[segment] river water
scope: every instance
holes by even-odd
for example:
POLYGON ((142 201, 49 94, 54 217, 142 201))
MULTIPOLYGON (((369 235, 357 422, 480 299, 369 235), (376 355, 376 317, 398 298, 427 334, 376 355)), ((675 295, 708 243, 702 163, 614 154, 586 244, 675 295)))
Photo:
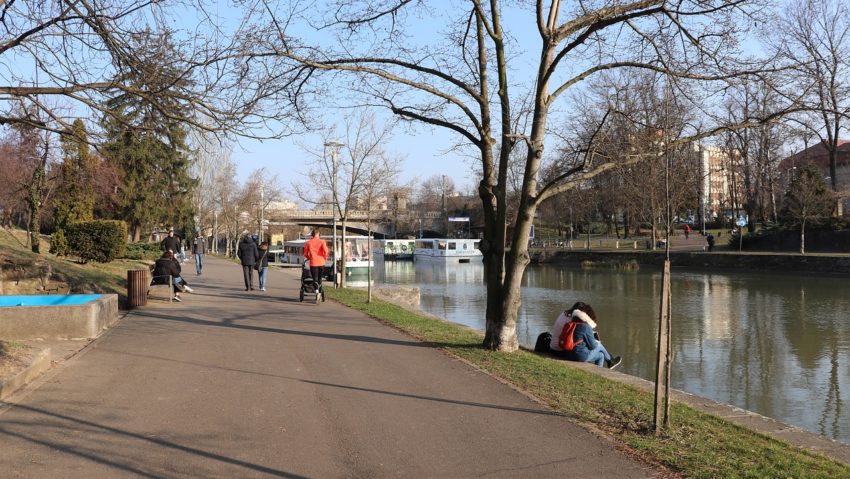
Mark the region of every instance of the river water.
MULTIPOLYGON (((759 413, 846 443, 850 443, 850 410, 845 410, 850 396, 850 282, 845 278, 805 276, 786 273, 709 273, 674 269, 672 276, 673 362, 672 387, 759 413)), ((639 271, 585 270, 570 266, 534 265, 527 268, 523 282, 521 311, 517 328, 520 342, 532 348, 538 333, 547 330, 560 312, 579 299, 591 304, 597 312, 600 336, 611 353, 624 356, 621 372, 647 379, 653 379, 661 278, 660 272, 644 268, 639 271)), ((484 271, 482 263, 448 265, 437 262, 376 262, 375 283, 417 285, 420 290, 423 311, 484 331, 485 298, 484 271)))

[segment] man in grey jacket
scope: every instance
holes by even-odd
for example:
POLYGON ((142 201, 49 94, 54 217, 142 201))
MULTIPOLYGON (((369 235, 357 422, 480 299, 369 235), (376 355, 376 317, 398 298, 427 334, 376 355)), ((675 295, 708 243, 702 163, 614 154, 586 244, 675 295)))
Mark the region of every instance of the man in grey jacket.
POLYGON ((195 237, 193 241, 192 250, 195 259, 196 269, 196 274, 201 276, 203 267, 203 257, 205 253, 205 240, 202 236, 200 232, 197 232, 195 237))
POLYGON ((253 290, 253 267, 256 263, 259 257, 257 245, 252 238, 247 230, 243 232, 243 238, 238 245, 237 254, 241 262, 246 291, 253 290))

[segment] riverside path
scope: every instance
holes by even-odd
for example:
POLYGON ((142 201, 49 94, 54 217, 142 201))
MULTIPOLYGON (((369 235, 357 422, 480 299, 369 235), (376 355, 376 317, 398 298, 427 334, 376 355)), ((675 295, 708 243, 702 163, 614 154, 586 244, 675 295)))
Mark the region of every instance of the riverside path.
POLYGON ((179 304, 153 300, 144 308, 130 312, 106 334, 0 406, 0 478, 384 478, 546 477, 619 478, 653 477, 654 472, 638 464, 610 444, 479 371, 362 314, 330 301, 317 305, 299 302, 297 270, 270 270, 268 292, 244 291, 240 266, 208 256, 203 276, 186 276, 196 291, 179 304))

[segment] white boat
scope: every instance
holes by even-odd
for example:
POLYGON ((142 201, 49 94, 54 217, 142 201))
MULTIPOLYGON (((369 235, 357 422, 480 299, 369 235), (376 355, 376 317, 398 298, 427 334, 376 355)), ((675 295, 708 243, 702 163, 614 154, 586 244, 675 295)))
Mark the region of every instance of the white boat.
POLYGON ((480 261, 483 257, 483 253, 479 249, 481 239, 441 239, 443 238, 429 239, 421 238, 415 240, 414 257, 414 261, 425 260, 430 260, 451 262, 466 263, 471 262, 474 258, 480 261))
POLYGON ((388 261, 397 260, 413 260, 413 252, 415 247, 414 240, 406 239, 386 239, 382 240, 373 240, 373 244, 377 244, 372 251, 376 259, 383 259, 388 261))
MULTIPOLYGON (((369 252, 368 237, 364 236, 345 236, 346 267, 346 274, 348 275, 361 272, 365 273, 370 266, 373 266, 373 262, 370 257, 369 252)), ((284 241, 283 251, 279 256, 281 264, 303 264, 305 260, 304 255, 304 246, 307 240, 303 239, 284 241)), ((333 265, 335 260, 335 256, 333 248, 333 236, 323 236, 320 237, 326 242, 329 253, 327 265, 333 265)), ((337 240, 342 242, 342 237, 338 235, 337 240)))

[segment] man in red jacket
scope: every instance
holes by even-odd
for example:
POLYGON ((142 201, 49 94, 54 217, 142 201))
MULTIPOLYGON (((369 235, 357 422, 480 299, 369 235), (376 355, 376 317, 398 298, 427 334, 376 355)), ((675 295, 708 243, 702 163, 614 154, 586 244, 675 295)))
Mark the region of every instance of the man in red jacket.
POLYGON ((321 274, 328 257, 328 250, 325 241, 320 238, 318 230, 313 230, 311 239, 306 242, 304 248, 304 256, 309 262, 311 276, 317 286, 321 286, 321 274))

